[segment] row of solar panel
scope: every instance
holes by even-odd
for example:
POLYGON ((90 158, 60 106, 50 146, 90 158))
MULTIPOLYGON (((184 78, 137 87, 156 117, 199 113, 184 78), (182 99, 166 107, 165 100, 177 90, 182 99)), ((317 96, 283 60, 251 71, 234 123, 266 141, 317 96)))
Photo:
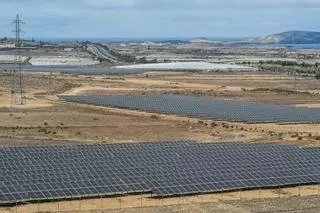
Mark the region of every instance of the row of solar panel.
MULTIPOLYGON (((319 169, 319 165, 314 164, 310 166, 306 164, 305 165, 293 166, 284 168, 280 166, 278 167, 274 167, 267 171, 265 171, 265 168, 269 168, 267 166, 260 169, 258 168, 251 168, 247 170, 244 168, 236 170, 229 170, 218 173, 214 170, 209 168, 202 168, 198 170, 181 171, 173 173, 172 170, 168 170, 167 172, 160 175, 144 174, 133 173, 121 174, 111 174, 97 173, 87 174, 82 176, 82 174, 70 175, 66 174, 66 175, 47 176, 39 175, 40 176, 33 175, 22 177, 20 177, 19 184, 19 186, 27 185, 31 183, 38 184, 45 184, 47 181, 51 183, 76 182, 97 181, 103 180, 105 184, 109 183, 109 185, 119 183, 144 182, 146 177, 150 178, 152 181, 164 179, 169 180, 180 179, 178 180, 187 179, 182 175, 188 175, 187 178, 195 178, 199 177, 204 178, 213 178, 219 181, 221 180, 244 179, 262 176, 262 177, 267 178, 276 177, 279 173, 284 173, 288 176, 302 176, 305 174, 317 174, 317 169, 319 169), (26 182, 24 179, 30 180, 26 182), (251 171, 248 175, 248 170, 251 171), (200 171, 202 170, 206 172, 200 171)), ((8 180, 4 181, 0 184, 0 188, 5 187, 11 185, 15 185, 17 181, 8 180)), ((19 177, 12 177, 18 179, 19 177)), ((155 171, 156 173, 159 171, 155 171)))
POLYGON ((279 145, 274 143, 256 144, 249 144, 241 142, 235 143, 216 143, 201 144, 194 142, 185 141, 164 144, 156 143, 127 144, 117 145, 98 145, 55 147, 10 148, 0 149, 1 156, 0 169, 5 172, 0 173, 0 202, 8 203, 29 200, 46 199, 83 196, 104 195, 142 191, 152 191, 159 196, 164 196, 211 191, 274 186, 274 184, 282 185, 308 184, 319 183, 320 177, 320 159, 318 154, 320 149, 301 149, 293 145, 279 145), (72 158, 67 160, 68 152, 72 158), (121 147, 119 152, 116 146, 121 147))
POLYGON ((320 109, 300 108, 270 104, 251 102, 224 100, 217 99, 213 100, 202 98, 188 96, 166 95, 148 95, 146 96, 62 96, 61 99, 65 101, 98 105, 135 109, 159 113, 165 113, 219 120, 227 120, 252 123, 269 122, 292 123, 301 123, 320 122, 320 109))
POLYGON ((242 163, 240 164, 246 165, 246 168, 251 168, 251 164, 256 167, 262 164, 271 167, 281 166, 285 166, 288 161, 297 165, 302 164, 300 165, 307 164, 312 165, 312 162, 318 162, 315 160, 319 160, 319 156, 315 155, 309 155, 311 156, 301 158, 301 156, 295 155, 291 158, 286 158, 285 159, 286 155, 282 155, 282 161, 272 162, 272 156, 265 157, 262 161, 258 159, 246 159, 236 158, 232 159, 228 158, 224 159, 222 158, 219 162, 215 162, 216 158, 201 158, 200 162, 199 160, 178 159, 175 161, 170 162, 165 160, 162 165, 160 160, 152 162, 147 162, 135 161, 136 164, 141 164, 138 166, 131 164, 127 164, 124 162, 120 163, 116 161, 109 161, 106 163, 94 161, 98 164, 90 167, 82 164, 86 162, 81 160, 69 163, 73 165, 68 165, 67 163, 59 164, 59 162, 48 161, 48 163, 41 163, 34 161, 32 165, 30 162, 26 161, 19 166, 4 166, 2 170, 6 173, 2 176, 11 176, 15 174, 15 171, 19 171, 20 176, 32 174, 36 171, 38 175, 45 174, 50 174, 50 171, 55 170, 59 165, 59 172, 53 171, 57 175, 60 173, 64 174, 73 173, 79 174, 80 172, 85 173, 89 168, 95 170, 95 173, 98 173, 102 171, 107 171, 112 174, 123 173, 131 173, 134 171, 141 173, 146 173, 145 169, 150 165, 157 164, 157 170, 165 170, 171 167, 183 166, 188 165, 188 168, 191 169, 202 168, 202 162, 206 160, 208 161, 205 167, 213 167, 217 169, 221 167, 228 169, 229 165, 237 164, 242 163), (116 169, 123 164, 130 165, 129 169, 116 169), (39 167, 40 166, 46 167, 40 170, 39 167))
MULTIPOLYGON (((126 165, 130 165, 130 168, 133 168, 137 170, 145 168, 149 165, 157 164, 161 168, 160 166, 169 167, 171 164, 183 166, 184 165, 194 165, 198 168, 198 164, 202 164, 203 161, 208 160, 207 165, 218 167, 226 167, 226 165, 240 162, 249 166, 252 164, 257 164, 262 161, 258 159, 253 159, 241 158, 243 155, 232 158, 232 155, 228 158, 221 158, 219 162, 213 162, 219 158, 215 157, 207 157, 201 156, 196 160, 192 161, 192 157, 196 157, 198 155, 192 155, 194 156, 182 157, 176 159, 172 158, 172 162, 168 161, 162 161, 165 159, 160 157, 159 161, 150 161, 138 159, 134 163, 127 163, 124 161, 112 160, 105 162, 95 161, 96 165, 90 166, 82 163, 86 163, 82 159, 78 161, 70 161, 71 166, 64 162, 48 160, 47 162, 29 161, 24 160, 23 162, 16 161, 16 164, 14 165, 6 165, 5 162, 9 163, 10 161, 4 161, 0 168, 4 171, 8 172, 11 170, 15 170, 19 169, 19 171, 22 175, 25 171, 37 171, 46 173, 47 172, 55 169, 58 164, 61 172, 65 173, 67 170, 73 171, 79 169, 93 168, 98 172, 102 167, 104 171, 105 170, 115 171, 115 168, 124 164, 126 165), (39 170, 39 166, 46 168, 41 170, 39 170)), ((280 165, 282 162, 287 163, 288 161, 298 163, 304 163, 302 162, 310 163, 310 161, 317 159, 317 156, 309 155, 311 156, 301 159, 301 155, 292 155, 290 156, 286 155, 282 155, 282 161, 275 162, 275 165, 280 165)), ((272 156, 267 156, 263 159, 262 163, 268 165, 273 162, 271 157, 277 157, 277 155, 270 155, 272 156)), ((133 159, 135 158, 127 158, 127 160, 133 159)), ((13 164, 15 161, 11 161, 13 164)))
MULTIPOLYGON (((303 155, 305 153, 293 152, 275 152, 269 153, 264 150, 264 152, 258 152, 253 149, 251 153, 249 152, 234 152, 225 154, 221 152, 209 152, 207 150, 202 152, 186 152, 188 151, 180 152, 168 152, 163 155, 157 154, 149 155, 150 154, 143 155, 141 152, 140 155, 133 156, 129 156, 124 158, 116 156, 112 157, 108 157, 103 155, 98 154, 94 156, 86 157, 79 155, 77 160, 76 156, 71 158, 63 157, 56 155, 61 159, 55 158, 56 159, 50 158, 46 161, 39 161, 37 160, 47 156, 54 157, 50 155, 47 155, 42 157, 38 157, 32 158, 31 156, 27 158, 12 158, 11 156, 8 158, 3 160, 0 168, 7 168, 22 167, 29 164, 29 166, 42 165, 48 165, 48 168, 50 168, 52 163, 58 163, 62 167, 70 167, 70 163, 85 167, 87 164, 81 164, 82 162, 86 162, 86 160, 94 160, 103 164, 104 160, 100 160, 102 156, 114 165, 124 163, 129 159, 133 159, 142 164, 149 164, 156 163, 161 160, 167 159, 166 163, 170 162, 171 157, 174 162, 179 162, 183 163, 194 156, 197 156, 195 163, 200 162, 204 159, 208 159, 213 160, 217 158, 221 160, 235 161, 240 160, 247 160, 245 159, 261 155, 265 156, 265 160, 271 159, 275 156, 280 155, 286 158, 295 158, 303 155), (17 161, 15 164, 9 165, 6 163, 13 162, 17 161), (153 157, 157 155, 158 159, 148 159, 153 157), (66 160, 69 158, 70 162, 60 161, 62 160, 66 160), (183 156, 182 153, 188 153, 188 156, 183 156), (175 154, 178 156, 173 156, 173 159, 171 154, 175 154)), ((306 152, 309 153, 309 158, 316 158, 318 153, 314 152, 306 152)), ((115 167, 107 163, 108 167, 115 167)), ((131 164, 135 164, 132 161, 131 164)))
MULTIPOLYGON (((246 172, 251 170, 250 175, 260 175, 266 177, 270 176, 265 173, 264 169, 269 169, 268 173, 272 175, 275 170, 275 172, 285 170, 289 176, 299 175, 303 175, 306 170, 310 173, 319 168, 318 162, 309 163, 293 165, 279 164, 278 166, 264 165, 264 164, 245 167, 241 167, 236 169, 229 165, 226 167, 213 167, 205 166, 196 168, 196 167, 186 169, 182 171, 178 171, 179 167, 168 167, 160 169, 152 169, 153 172, 157 173, 156 177, 150 172, 128 171, 121 173, 112 172, 105 174, 109 170, 99 171, 100 172, 87 170, 85 171, 80 171, 74 170, 62 172, 60 174, 56 174, 52 171, 40 173, 33 171, 37 174, 27 173, 21 173, 20 177, 17 173, 10 173, 2 176, 2 182, 0 185, 4 184, 8 184, 12 182, 10 175, 14 180, 17 179, 22 185, 27 180, 31 180, 35 183, 45 183, 47 180, 51 182, 70 182, 84 180, 90 180, 107 178, 110 176, 119 180, 126 182, 129 175, 135 179, 143 178, 147 176, 153 179, 162 178, 166 175, 170 176, 175 169, 174 175, 179 176, 188 175, 192 177, 195 173, 201 176, 212 176, 213 173, 215 178, 219 179, 220 176, 226 179, 233 177, 246 178, 246 172), (225 168, 224 172, 220 170, 225 168), (162 175, 158 175, 159 172, 162 175)), ((109 178, 108 182, 112 181, 112 178, 109 178)))
POLYGON ((133 192, 151 191, 158 196, 183 195, 188 194, 211 192, 224 191, 240 189, 260 188, 269 187, 275 187, 281 185, 294 185, 310 183, 319 183, 319 178, 317 178, 306 176, 301 177, 280 177, 267 179, 253 180, 248 179, 239 181, 213 182, 190 184, 184 185, 180 183, 173 186, 161 186, 153 188, 150 190, 146 190, 146 186, 139 183, 135 184, 127 185, 126 184, 109 186, 105 185, 96 187, 84 187, 56 189, 49 190, 47 189, 35 191, 28 191, 16 193, 0 193, 0 201, 5 202, 33 200, 48 199, 53 199, 83 196, 93 196, 98 195, 100 196, 122 194, 133 192))
MULTIPOLYGON (((72 155, 90 155, 91 152, 103 154, 107 152, 111 154, 116 153, 122 153, 130 155, 136 155, 136 152, 144 152, 142 151, 150 152, 156 150, 156 148, 170 150, 178 145, 170 146, 156 147, 144 146, 129 146, 131 150, 128 150, 128 147, 124 148, 116 147, 111 147, 99 145, 96 145, 89 148, 81 146, 76 146, 72 147, 68 146, 64 147, 52 147, 52 149, 49 147, 44 147, 26 148, 22 147, 18 148, 4 148, 0 150, 0 156, 9 155, 18 155, 24 157, 32 155, 47 155, 47 154, 64 156, 62 154, 72 157, 72 155), (84 153, 80 152, 84 150, 84 153)), ((242 151, 256 149, 254 148, 260 149, 260 146, 264 146, 265 149, 283 150, 284 149, 297 149, 297 147, 289 145, 278 145, 270 143, 266 144, 250 144, 250 145, 243 143, 227 143, 223 144, 219 143, 215 144, 213 148, 211 144, 203 144, 187 143, 181 140, 180 144, 185 144, 185 146, 178 146, 182 149, 188 149, 192 150, 194 146, 198 151, 201 147, 203 150, 210 149, 210 148, 218 151, 222 149, 222 150, 232 148, 236 145, 242 151)), ((237 150, 231 149, 230 152, 240 152, 237 150)))
POLYGON ((34 169, 34 167, 27 167, 22 171, 16 172, 17 168, 14 168, 15 172, 9 169, 2 170, 5 174, 1 175, 1 180, 11 176, 24 177, 33 177, 35 181, 37 177, 44 178, 44 175, 58 177, 61 175, 68 175, 71 177, 79 175, 85 175, 88 171, 95 170, 91 174, 101 175, 105 172, 115 175, 130 174, 136 174, 146 175, 150 173, 151 167, 154 171, 161 172, 165 172, 170 169, 172 170, 176 169, 180 167, 189 166, 183 171, 196 171, 200 169, 206 169, 212 172, 221 173, 218 169, 223 168, 227 171, 240 171, 243 165, 248 165, 243 168, 250 169, 257 169, 258 167, 262 167, 277 168, 282 167, 288 169, 292 167, 292 165, 301 167, 307 165, 310 167, 317 164, 319 159, 315 158, 310 159, 295 160, 290 161, 290 159, 283 161, 272 162, 263 160, 261 162, 253 161, 242 161, 236 162, 232 161, 227 163, 209 163, 204 166, 200 163, 187 163, 160 165, 156 168, 152 168, 155 166, 134 167, 130 167, 133 169, 116 169, 127 164, 120 164, 114 167, 104 168, 104 164, 94 167, 87 167, 75 166, 68 168, 61 168, 57 165, 49 169, 47 168, 42 170, 38 168, 34 169), (234 165, 239 165, 239 168, 234 168, 233 164, 234 165), (59 168, 58 172, 53 170, 59 168), (289 161, 291 164, 287 165, 289 161), (33 174, 36 173, 37 175, 33 174))
MULTIPOLYGON (((80 158, 82 155, 78 155, 79 159, 73 157, 70 162, 60 161, 62 160, 66 160, 69 158, 61 157, 60 159, 56 158, 54 159, 50 158, 46 161, 37 161, 42 157, 35 157, 33 160, 31 157, 27 158, 18 158, 14 159, 10 157, 9 159, 4 159, 0 165, 0 168, 10 168, 21 167, 22 171, 24 166, 27 165, 31 168, 40 165, 47 166, 48 169, 55 165, 51 165, 58 163, 61 168, 67 167, 70 168, 70 165, 77 165, 85 168, 88 165, 84 164, 88 160, 93 160, 101 164, 106 164, 107 168, 112 168, 119 164, 127 163, 128 160, 133 159, 138 162, 144 166, 149 164, 156 163, 162 160, 166 163, 170 163, 170 158, 175 163, 181 162, 183 164, 193 160, 192 157, 196 157, 198 158, 192 162, 196 163, 206 159, 213 161, 218 158, 221 162, 226 161, 230 162, 235 161, 245 161, 249 159, 251 163, 259 160, 257 159, 250 159, 259 155, 265 156, 265 161, 272 160, 272 157, 276 157, 280 155, 285 159, 293 160, 296 158, 301 161, 299 157, 303 156, 304 152, 300 153, 296 151, 296 152, 287 153, 283 152, 274 152, 269 154, 268 152, 256 152, 255 153, 253 149, 252 153, 249 152, 225 154, 225 155, 221 152, 205 152, 201 153, 183 152, 175 152, 173 153, 169 152, 164 155, 158 155, 159 159, 151 159, 149 160, 147 159, 157 155, 144 155, 142 154, 134 156, 130 156, 126 158, 119 158, 117 157, 109 158, 102 155, 97 155, 94 157, 86 157, 80 158), (7 163, 16 161, 16 164, 8 165, 7 163), (108 162, 101 160, 101 157, 104 157, 108 162), (188 153, 188 156, 183 156, 182 153, 188 153), (175 154, 178 156, 173 156, 173 159, 171 154, 175 154)), ((305 152, 310 154, 306 159, 318 157, 316 152, 305 152)), ((133 162, 130 163, 134 166, 133 162)), ((51 157, 53 156, 47 155, 51 157)))
MULTIPOLYGON (((49 153, 46 155, 25 155, 19 158, 20 163, 28 162, 33 161, 37 162, 37 159, 38 158, 47 157, 45 156, 58 157, 64 159, 69 159, 70 161, 77 160, 84 161, 87 159, 97 159, 103 156, 108 159, 112 161, 116 161, 121 163, 121 161, 125 161, 129 158, 134 158, 142 162, 155 155, 161 158, 165 158, 171 155, 173 151, 164 149, 168 152, 164 153, 157 153, 154 151, 145 151, 137 152, 133 151, 130 155, 124 157, 119 155, 126 153, 111 153, 108 155, 104 155, 110 152, 100 153, 102 152, 93 152, 86 154, 82 154, 80 153, 76 155, 71 154, 69 158, 67 153, 62 155, 60 154, 53 154, 49 153), (80 160, 79 157, 83 157, 80 160), (140 154, 143 153, 143 155, 140 154)), ((190 149, 182 149, 175 152, 178 156, 179 153, 188 153, 194 155, 199 155, 199 158, 204 157, 211 157, 213 158, 218 156, 220 158, 235 158, 231 155, 236 155, 235 157, 239 158, 242 156, 263 154, 268 152, 273 151, 272 155, 276 155, 281 154, 286 155, 286 151, 288 151, 291 149, 280 150, 272 149, 264 150, 250 149, 243 150, 241 149, 233 151, 229 153, 223 153, 223 150, 213 150, 209 148, 207 149, 200 149, 196 150, 190 149), (211 156, 205 156, 210 155, 211 156)), ((8 161, 17 159, 18 155, 7 155, 3 157, 3 161, 8 160, 8 161)), ((300 155, 303 154, 297 151, 292 151, 287 153, 288 156, 300 155)), ((38 162, 39 163, 48 163, 58 161, 60 160, 56 158, 48 159, 48 162, 38 162)), ((184 158, 188 156, 180 156, 180 158, 184 158)), ((60 162, 63 163, 68 164, 65 162, 60 162)))

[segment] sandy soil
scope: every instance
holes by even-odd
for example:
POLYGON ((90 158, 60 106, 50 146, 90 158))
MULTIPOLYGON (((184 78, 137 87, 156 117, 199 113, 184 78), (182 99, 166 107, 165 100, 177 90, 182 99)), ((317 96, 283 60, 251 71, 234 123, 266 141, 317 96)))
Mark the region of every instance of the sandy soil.
POLYGON ((65 140, 79 140, 92 143, 100 142, 107 143, 122 141, 130 142, 139 141, 191 140, 210 141, 233 140, 254 140, 266 137, 265 133, 250 133, 240 129, 232 131, 220 124, 212 128, 210 124, 199 122, 200 120, 157 115, 139 112, 123 111, 117 109, 93 107, 89 107, 80 105, 67 104, 65 105, 58 105, 52 108, 39 111, 30 110, 22 112, 6 112, 0 113, 0 118, 2 122, 0 126, 0 136, 4 138, 31 138, 65 140))
MULTIPOLYGON (((0 114, 3 122, 0 129, 0 136, 7 138, 32 138, 66 140, 80 140, 91 142, 137 141, 142 140, 146 141, 178 139, 195 139, 201 141, 243 140, 256 141, 262 141, 269 140, 294 143, 301 145, 319 145, 319 125, 291 125, 259 124, 253 125, 225 122, 203 121, 175 116, 156 115, 156 114, 127 110, 71 104, 61 104, 56 96, 39 96, 38 93, 46 93, 48 76, 41 74, 31 74, 26 77, 28 91, 28 104, 24 106, 18 106, 0 114), (64 128, 59 127, 60 123, 65 124, 64 128), (17 112, 28 113, 22 115, 17 112), (161 133, 167 131, 166 135, 161 133), (48 123, 46 127, 43 123, 48 123)), ((202 75, 191 73, 149 73, 148 78, 144 75, 118 77, 58 75, 52 76, 55 93, 66 95, 76 95, 80 94, 101 95, 172 93, 183 92, 182 94, 198 95, 212 97, 250 99, 258 100, 262 98, 268 101, 274 101, 278 100, 299 102, 310 98, 301 96, 289 96, 278 94, 255 94, 243 91, 240 86, 249 79, 252 81, 251 87, 261 86, 254 81, 263 79, 272 83, 277 78, 285 79, 285 85, 290 87, 293 82, 284 77, 267 74, 258 75, 253 73, 242 75, 202 75), (232 79, 230 85, 222 86, 214 79, 232 79)), ((5 90, 10 86, 8 77, 0 94, 0 107, 10 107, 10 99, 5 90)), ((301 81, 298 85, 303 89, 305 82, 301 81)), ((319 97, 312 97, 309 99, 316 99, 319 97)))
POLYGON ((101 95, 134 94, 155 94, 171 93, 185 95, 206 96, 208 97, 255 101, 269 102, 279 104, 288 104, 292 105, 301 104, 319 104, 319 93, 320 83, 312 79, 302 79, 295 81, 288 77, 268 74, 257 75, 259 74, 231 75, 211 75, 191 73, 170 74, 156 73, 149 73, 144 75, 128 76, 121 78, 95 78, 90 82, 82 82, 81 89, 77 89, 68 93, 73 95, 78 94, 88 95, 97 94, 101 95), (274 90, 267 92, 260 92, 253 89, 269 88, 274 90))
POLYGON ((27 98, 26 102, 28 102, 24 105, 16 105, 12 106, 11 96, 4 94, 1 96, 0 97, 0 107, 9 108, 13 107, 19 109, 37 108, 41 108, 48 107, 52 106, 52 102, 51 104, 50 100, 44 99, 39 99, 34 97, 34 93, 35 94, 39 92, 43 92, 40 90, 32 90, 25 94, 27 98))

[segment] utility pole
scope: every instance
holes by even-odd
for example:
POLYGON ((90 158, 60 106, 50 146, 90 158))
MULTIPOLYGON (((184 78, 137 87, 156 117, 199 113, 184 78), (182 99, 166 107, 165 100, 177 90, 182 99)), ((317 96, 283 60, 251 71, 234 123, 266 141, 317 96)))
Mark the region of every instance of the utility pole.
POLYGON ((50 72, 50 73, 48 77, 49 82, 48 83, 48 88, 47 95, 53 95, 53 91, 52 78, 53 72, 50 72))
POLYGON ((21 24, 25 24, 24 23, 20 18, 18 14, 13 22, 12 22, 15 26, 15 30, 12 32, 15 32, 15 63, 17 66, 17 71, 13 72, 12 84, 11 93, 11 99, 12 97, 11 105, 22 105, 26 104, 26 100, 25 91, 23 85, 22 64, 23 63, 21 53, 21 32, 22 32, 21 28, 21 24))

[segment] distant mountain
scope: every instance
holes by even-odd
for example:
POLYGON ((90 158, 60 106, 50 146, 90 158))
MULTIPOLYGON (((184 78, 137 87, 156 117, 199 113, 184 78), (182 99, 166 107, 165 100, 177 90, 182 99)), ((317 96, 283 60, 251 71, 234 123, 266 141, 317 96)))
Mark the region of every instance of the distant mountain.
POLYGON ((320 44, 320 32, 304 31, 287 31, 289 32, 278 33, 280 34, 275 34, 263 37, 251 38, 244 40, 244 42, 253 43, 265 43, 286 44, 320 44))

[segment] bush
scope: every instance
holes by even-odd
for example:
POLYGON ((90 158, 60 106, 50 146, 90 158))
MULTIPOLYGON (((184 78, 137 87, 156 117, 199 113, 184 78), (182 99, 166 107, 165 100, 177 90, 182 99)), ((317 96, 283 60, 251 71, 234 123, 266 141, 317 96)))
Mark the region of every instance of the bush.
POLYGON ((38 130, 39 133, 43 132, 45 134, 49 134, 52 132, 46 128, 41 128, 38 130))
POLYGON ((222 127, 228 129, 229 127, 229 125, 227 124, 223 124, 222 127))
POLYGON ((156 115, 151 115, 151 118, 154 119, 158 119, 160 118, 156 115))
POLYGON ((216 123, 212 122, 211 125, 212 128, 217 127, 219 125, 216 123))

